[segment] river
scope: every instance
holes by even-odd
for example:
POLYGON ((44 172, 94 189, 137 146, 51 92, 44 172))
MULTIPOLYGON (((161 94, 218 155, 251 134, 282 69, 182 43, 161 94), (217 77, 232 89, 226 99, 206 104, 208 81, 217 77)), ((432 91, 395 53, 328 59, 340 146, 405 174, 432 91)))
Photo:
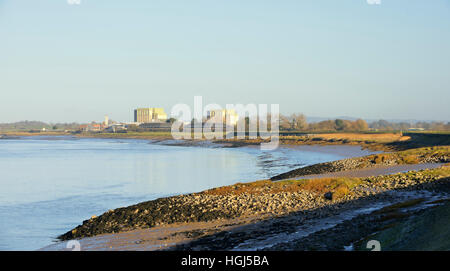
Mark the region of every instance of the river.
POLYGON ((0 140, 0 228, 0 250, 34 250, 51 244, 57 236, 73 228, 93 215, 99 215, 108 210, 162 197, 186 193, 196 192, 215 187, 269 178, 270 177, 301 166, 369 154, 368 150, 362 150, 357 146, 311 146, 281 147, 272 151, 263 151, 256 147, 224 148, 214 144, 207 144, 201 147, 183 146, 169 146, 144 140, 118 139, 79 138, 66 136, 56 137, 35 136, 0 140))

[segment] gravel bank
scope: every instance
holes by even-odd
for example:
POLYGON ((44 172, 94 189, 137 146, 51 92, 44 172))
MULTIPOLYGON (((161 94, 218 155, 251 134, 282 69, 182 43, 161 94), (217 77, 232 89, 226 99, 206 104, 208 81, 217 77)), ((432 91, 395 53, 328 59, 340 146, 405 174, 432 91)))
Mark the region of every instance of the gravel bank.
POLYGON ((300 168, 272 177, 271 180, 273 181, 285 179, 290 179, 302 176, 337 172, 344 171, 364 169, 380 166, 390 166, 410 164, 442 163, 450 163, 450 147, 445 146, 443 147, 437 147, 423 148, 399 152, 378 154, 329 162, 317 164, 300 168))
POLYGON ((114 233, 147 228, 175 223, 203 222, 218 220, 224 221, 235 218, 258 215, 261 220, 269 218, 284 216, 296 212, 309 212, 313 216, 326 217, 340 210, 344 206, 352 207, 355 201, 366 198, 375 201, 385 196, 385 192, 399 189, 408 190, 414 190, 429 189, 436 185, 443 183, 448 184, 450 173, 449 167, 385 176, 336 180, 325 180, 320 182, 305 180, 282 182, 263 181, 217 188, 199 193, 163 198, 109 211, 98 217, 93 217, 74 229, 60 236, 59 239, 64 240, 87 237, 107 233, 114 233))

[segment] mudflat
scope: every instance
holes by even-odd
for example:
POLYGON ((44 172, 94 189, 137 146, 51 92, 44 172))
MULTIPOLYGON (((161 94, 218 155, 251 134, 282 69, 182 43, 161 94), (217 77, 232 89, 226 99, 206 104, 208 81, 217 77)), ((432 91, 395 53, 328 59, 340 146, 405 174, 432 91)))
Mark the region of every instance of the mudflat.
MULTIPOLYGON (((365 178, 333 178, 280 181, 276 182, 264 181, 253 183, 241 184, 213 189, 199 193, 162 199, 113 210, 98 217, 91 218, 73 230, 61 236, 62 240, 79 239, 85 249, 101 250, 106 249, 134 250, 141 249, 149 250, 162 249, 251 249, 286 249, 290 246, 277 246, 289 240, 294 243, 301 239, 321 231, 330 229, 357 217, 369 214, 390 205, 405 201, 418 200, 425 203, 450 198, 450 168, 445 165, 438 168, 365 178), (152 225, 147 223, 153 221, 152 225)), ((376 229, 376 227, 359 232, 358 238, 376 229)), ((44 249, 62 249, 64 242, 44 249)), ((384 214, 385 219, 376 213, 376 219, 388 220, 390 214, 384 214)), ((344 239, 339 244, 357 241, 344 239)), ((342 245, 331 249, 345 249, 342 245)), ((311 247, 302 249, 314 249, 314 243, 311 247)))

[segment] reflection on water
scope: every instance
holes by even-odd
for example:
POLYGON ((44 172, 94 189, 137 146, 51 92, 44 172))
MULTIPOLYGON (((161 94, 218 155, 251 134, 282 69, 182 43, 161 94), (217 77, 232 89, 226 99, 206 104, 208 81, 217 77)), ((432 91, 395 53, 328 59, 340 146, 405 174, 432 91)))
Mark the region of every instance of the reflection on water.
POLYGON ((80 139, 68 137, 31 137, 19 139, 0 140, 0 183, 2 188, 0 192, 0 250, 20 249, 37 249, 49 244, 56 236, 72 228, 91 216, 100 214, 110 209, 170 195, 200 191, 214 187, 267 178, 299 166, 367 154, 356 147, 342 147, 340 152, 322 147, 310 148, 282 148, 272 151, 262 151, 256 147, 233 148, 183 147, 149 143, 143 140, 97 139, 80 139))

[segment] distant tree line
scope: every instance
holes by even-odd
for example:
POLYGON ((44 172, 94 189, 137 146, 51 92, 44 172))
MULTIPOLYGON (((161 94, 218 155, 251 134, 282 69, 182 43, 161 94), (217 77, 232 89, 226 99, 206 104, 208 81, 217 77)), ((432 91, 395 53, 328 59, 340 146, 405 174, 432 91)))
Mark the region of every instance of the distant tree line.
POLYGON ((418 122, 414 123, 400 122, 391 122, 384 120, 380 120, 378 121, 374 121, 369 124, 369 128, 376 130, 407 130, 413 128, 436 131, 449 131, 450 129, 450 122, 444 123, 446 122, 418 122))
POLYGON ((319 121, 321 122, 308 123, 305 115, 301 114, 293 114, 289 116, 280 115, 280 130, 289 131, 367 131, 369 128, 369 126, 365 120, 359 119, 354 121, 341 119, 329 120, 319 121))
POLYGON ((324 120, 324 121, 308 123, 305 115, 296 113, 288 116, 282 115, 280 117, 280 130, 287 131, 303 131, 307 132, 330 131, 354 131, 356 132, 374 130, 386 131, 401 130, 407 130, 416 128, 418 129, 438 131, 450 131, 450 122, 417 122, 413 123, 401 122, 391 122, 384 120, 380 120, 368 123, 364 119, 350 120, 339 119, 331 120, 324 120))
MULTIPOLYGON (((302 114, 295 113, 288 116, 280 115, 280 131, 287 131, 317 132, 324 131, 347 131, 351 132, 374 131, 405 131, 413 128, 434 131, 450 131, 450 122, 417 122, 413 123, 403 122, 391 122, 384 120, 375 121, 368 123, 364 119, 350 120, 341 119, 327 120, 316 122, 312 122, 308 123, 306 116, 302 114)), ((37 121, 21 121, 12 123, 0 123, 0 132, 17 131, 35 131, 44 129, 52 131, 79 130, 80 123, 48 123, 37 121)), ((128 131, 145 131, 134 124, 128 126, 128 131)), ((172 118, 167 120, 168 123, 173 123, 176 119, 172 118)), ((270 128, 270 115, 266 124, 270 128)), ((246 126, 248 126, 249 119, 246 117, 246 126)))
POLYGON ((62 130, 75 130, 79 128, 79 124, 77 123, 47 123, 39 121, 19 121, 21 122, 7 123, 0 123, 0 132, 3 131, 5 132, 10 131, 24 131, 41 130, 44 128, 47 130, 61 131, 62 130))

